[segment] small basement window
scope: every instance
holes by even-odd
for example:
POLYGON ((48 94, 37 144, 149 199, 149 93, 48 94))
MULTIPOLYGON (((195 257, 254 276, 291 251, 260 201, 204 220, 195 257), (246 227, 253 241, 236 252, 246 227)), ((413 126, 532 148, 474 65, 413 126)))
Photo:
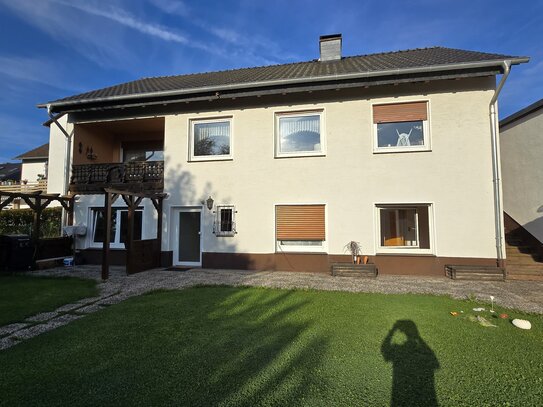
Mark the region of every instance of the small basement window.
POLYGON ((373 105, 374 141, 374 152, 399 152, 429 150, 428 102, 416 102, 373 105))
POLYGON ((214 232, 216 236, 234 236, 237 232, 236 233, 235 215, 236 211, 234 206, 230 205, 218 205, 216 211, 216 217, 214 227, 214 232))

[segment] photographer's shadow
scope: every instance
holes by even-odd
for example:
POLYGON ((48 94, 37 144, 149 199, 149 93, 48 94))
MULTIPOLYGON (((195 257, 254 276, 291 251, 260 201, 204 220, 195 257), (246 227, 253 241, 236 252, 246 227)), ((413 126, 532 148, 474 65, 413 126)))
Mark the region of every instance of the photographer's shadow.
POLYGON ((394 325, 382 343, 381 351, 385 360, 393 363, 393 376, 391 406, 438 406, 434 380, 434 373, 439 367, 439 363, 435 354, 420 336, 416 324, 410 320, 399 320, 394 325), (405 336, 405 341, 399 344, 393 343, 393 336, 398 333, 405 336))

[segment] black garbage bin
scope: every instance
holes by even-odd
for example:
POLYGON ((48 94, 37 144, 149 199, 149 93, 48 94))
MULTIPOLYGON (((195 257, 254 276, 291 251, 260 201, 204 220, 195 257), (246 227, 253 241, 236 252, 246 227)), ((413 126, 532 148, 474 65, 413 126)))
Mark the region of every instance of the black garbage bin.
POLYGON ((0 270, 9 271, 29 270, 32 266, 34 252, 34 248, 30 236, 26 235, 0 235, 0 270))

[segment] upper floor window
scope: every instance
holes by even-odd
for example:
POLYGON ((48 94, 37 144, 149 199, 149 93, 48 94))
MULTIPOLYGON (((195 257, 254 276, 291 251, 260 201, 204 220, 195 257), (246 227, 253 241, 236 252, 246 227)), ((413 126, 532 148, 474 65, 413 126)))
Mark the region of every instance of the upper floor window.
POLYGON ((428 104, 425 100, 420 102, 414 102, 374 105, 373 110, 374 136, 374 152, 393 152, 414 151, 429 150, 428 104))
POLYGON ((163 145, 161 141, 143 142, 127 143, 123 143, 122 147, 123 157, 123 162, 138 161, 164 161, 163 145))
POLYGON ((276 157, 301 156, 324 155, 324 138, 322 132, 322 111, 314 111, 312 112, 280 113, 276 115, 276 157))
POLYGON ((217 119, 195 120, 191 121, 190 144, 190 158, 192 161, 205 160, 220 160, 232 158, 232 153, 231 118, 221 118, 217 119))

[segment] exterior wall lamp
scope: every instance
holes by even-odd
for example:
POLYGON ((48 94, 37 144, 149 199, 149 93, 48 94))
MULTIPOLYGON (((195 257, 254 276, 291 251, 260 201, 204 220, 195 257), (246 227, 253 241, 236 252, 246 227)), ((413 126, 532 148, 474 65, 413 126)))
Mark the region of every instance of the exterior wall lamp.
POLYGON ((208 210, 212 210, 214 202, 214 201, 211 197, 210 195, 209 198, 205 201, 206 203, 206 207, 207 205, 208 210))

